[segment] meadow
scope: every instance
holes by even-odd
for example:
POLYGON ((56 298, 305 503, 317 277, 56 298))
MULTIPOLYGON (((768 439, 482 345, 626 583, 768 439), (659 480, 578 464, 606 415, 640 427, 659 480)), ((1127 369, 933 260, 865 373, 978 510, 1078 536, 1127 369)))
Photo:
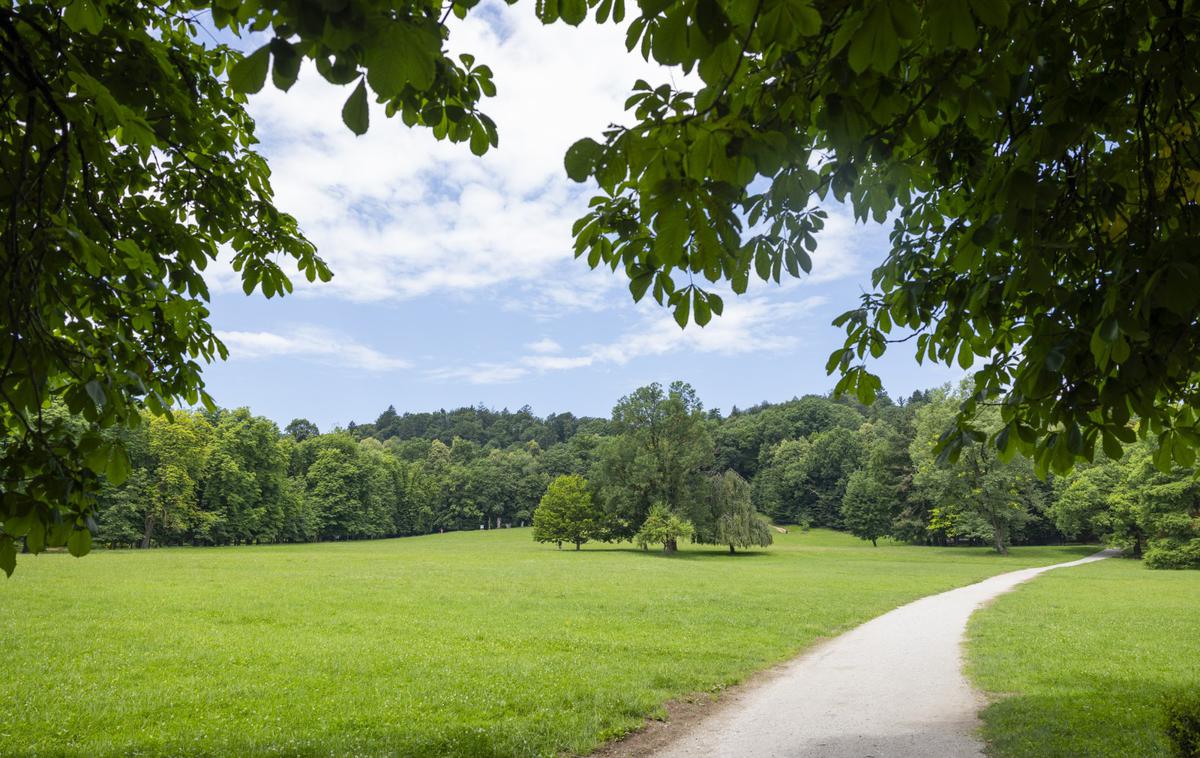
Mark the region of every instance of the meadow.
POLYGON ((877 548, 844 534, 823 531, 780 533, 772 549, 730 556, 725 549, 686 545, 673 557, 620 545, 586 545, 581 553, 533 543, 529 530, 517 529, 374 541, 250 547, 98 552, 79 560, 61 553, 25 557, 18 572, 0 587, 4 612, 0 616, 0 752, 19 754, 366 754, 516 756, 584 753, 664 713, 664 702, 696 693, 711 693, 902 603, 1008 570, 1077 558, 1094 550, 1085 546, 1018 548, 1007 558, 979 549, 925 548, 883 543, 877 548))
POLYGON ((1170 755, 1162 727, 1162 702, 1169 692, 1200 688, 1200 573, 1189 571, 1148 571, 1137 561, 1113 559, 1044 575, 973 615, 968 631, 968 673, 995 701, 982 713, 991 754, 997 758, 1170 755))

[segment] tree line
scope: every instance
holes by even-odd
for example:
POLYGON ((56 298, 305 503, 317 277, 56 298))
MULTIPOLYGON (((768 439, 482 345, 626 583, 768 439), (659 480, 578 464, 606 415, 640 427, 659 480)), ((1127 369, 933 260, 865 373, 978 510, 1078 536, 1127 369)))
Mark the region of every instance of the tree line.
MULTIPOLYGON (((246 410, 176 411, 171 420, 153 415, 135 429, 115 431, 131 454, 132 470, 123 484, 103 486, 94 532, 98 542, 112 546, 211 545, 375 538, 458 530, 535 525, 535 537, 560 544, 626 540, 673 550, 681 539, 736 548, 770 545, 771 533, 759 514, 779 524, 846 530, 875 544, 881 537, 928 545, 988 545, 1002 553, 1011 545, 1094 538, 1126 548, 1155 567, 1200 567, 1200 489, 1191 469, 1155 455, 1155 446, 1129 427, 1130 445, 1121 459, 1100 455, 1066 476, 1039 476, 1030 460, 980 440, 951 463, 937 448, 970 390, 945 386, 895 400, 882 393, 869 407, 851 399, 814 395, 722 413, 705 409, 692 386, 679 382, 641 387, 618 401, 608 419, 470 407, 447 411, 399 414, 391 406, 374 421, 323 433, 311 422, 298 418, 283 428, 246 410)), ((1000 409, 988 405, 974 419, 982 429, 1002 426, 1000 409)))

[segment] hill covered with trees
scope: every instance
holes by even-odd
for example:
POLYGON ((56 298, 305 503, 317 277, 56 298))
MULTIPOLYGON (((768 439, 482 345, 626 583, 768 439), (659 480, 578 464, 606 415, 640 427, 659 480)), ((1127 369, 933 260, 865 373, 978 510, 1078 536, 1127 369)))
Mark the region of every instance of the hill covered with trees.
MULTIPOLYGON (((1190 469, 1153 457, 1154 446, 1129 429, 1130 449, 1121 460, 1101 456, 1065 477, 1040 476, 1029 461, 982 442, 966 448, 955 463, 934 452, 968 391, 944 386, 895 401, 883 393, 868 407, 850 399, 811 395, 729 411, 707 410, 689 384, 642 386, 617 402, 609 419, 471 407, 401 415, 391 406, 374 420, 324 432, 303 418, 283 428, 246 410, 175 411, 173 421, 153 415, 136 429, 118 431, 131 454, 132 470, 122 484, 103 486, 98 517, 88 532, 98 544, 113 546, 207 545, 359 539, 529 525, 552 482, 567 477, 560 489, 586 492, 586 507, 561 506, 587 524, 571 526, 561 520, 547 541, 629 540, 672 547, 681 536, 706 543, 746 546, 768 543, 770 538, 751 534, 755 511, 781 524, 841 529, 873 542, 882 537, 932 545, 987 544, 1004 553, 1011 544, 1055 542, 1071 538, 1099 538, 1147 557, 1150 566, 1200 567, 1200 490, 1190 469)), ((48 537, 32 524, 4 524, 35 545, 48 537)), ((84 435, 86 424, 57 407, 62 423, 84 435)), ((998 411, 986 408, 975 421, 984 427, 1000 424, 998 411)))

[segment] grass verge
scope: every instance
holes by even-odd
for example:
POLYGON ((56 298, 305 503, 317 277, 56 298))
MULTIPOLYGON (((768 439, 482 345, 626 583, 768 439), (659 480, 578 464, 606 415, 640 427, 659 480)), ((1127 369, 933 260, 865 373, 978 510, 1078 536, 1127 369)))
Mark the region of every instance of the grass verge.
POLYGON ((983 713, 990 754, 999 758, 1113 756, 1164 756, 1170 754, 1162 729, 1162 698, 1171 690, 1200 688, 1200 572, 1150 571, 1134 560, 1114 559, 1049 573, 999 599, 973 616, 968 629, 968 672, 974 682, 996 699, 983 713))

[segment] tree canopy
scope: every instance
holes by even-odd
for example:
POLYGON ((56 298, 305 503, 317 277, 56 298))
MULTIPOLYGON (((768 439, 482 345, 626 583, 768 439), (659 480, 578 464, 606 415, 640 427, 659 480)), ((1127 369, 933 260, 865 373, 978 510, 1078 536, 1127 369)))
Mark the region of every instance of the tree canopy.
MULTIPOLYGON (((620 23, 631 52, 699 76, 681 86, 637 82, 628 101, 634 120, 573 144, 564 159, 570 178, 595 182, 598 193, 573 229, 577 256, 627 275, 635 300, 649 292, 683 324, 705 324, 724 309, 718 289, 746 292, 752 277, 776 281, 810 271, 829 197, 849 203, 859 219, 892 220, 891 247, 861 303, 838 319, 848 338, 827 364, 843 389, 869 404, 882 386, 867 365, 894 341, 914 339, 918 358, 976 369, 972 388, 936 449, 950 460, 974 442, 1031 454, 1041 475, 1155 435, 1154 464, 1162 471, 1194 465, 1200 388, 1200 269, 1192 259, 1200 218, 1200 55, 1200 7, 1191 1, 1134 3, 870 0, 641 0, 540 0, 535 10, 545 23, 620 23), (999 424, 974 422, 986 404, 999 405, 999 424)), ((84 550, 99 479, 122 482, 132 471, 122 437, 99 432, 112 425, 137 425, 143 408, 161 416, 174 404, 208 404, 199 364, 227 354, 209 324, 203 268, 226 249, 247 291, 280 296, 292 289, 281 262, 290 260, 311 281, 332 275, 292 218, 276 207, 244 99, 267 82, 287 91, 307 58, 328 83, 349 88, 341 118, 355 134, 366 132, 371 98, 403 122, 483 154, 499 137, 479 104, 495 92, 491 70, 469 54, 448 54, 449 16, 466 17, 476 0, 344 0, 340 2, 8 0, 0 3, 0 299, 0 483, 0 519, 37 520, 50 542, 84 550), (247 54, 201 40, 201 18, 229 35, 270 31, 270 40, 247 54), (56 397, 86 425, 47 411, 56 397)))

